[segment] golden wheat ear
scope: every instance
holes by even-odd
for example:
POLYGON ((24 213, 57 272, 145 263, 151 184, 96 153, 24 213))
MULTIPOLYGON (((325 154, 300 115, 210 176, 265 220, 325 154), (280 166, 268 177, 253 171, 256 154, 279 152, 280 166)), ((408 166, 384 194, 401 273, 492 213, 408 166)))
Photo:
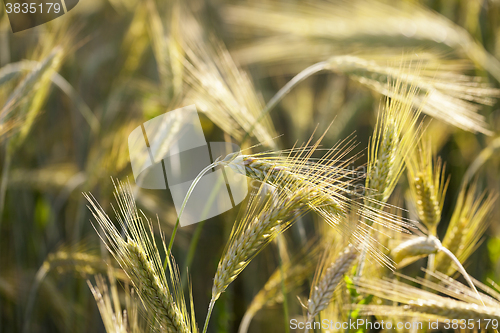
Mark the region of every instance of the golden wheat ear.
POLYGON ((348 273, 354 262, 358 257, 358 252, 353 246, 349 244, 342 249, 337 246, 336 248, 332 246, 328 248, 322 261, 318 266, 311 288, 310 295, 307 304, 307 320, 310 324, 317 315, 327 307, 332 302, 337 288, 342 281, 344 275, 348 273))
POLYGON ((398 81, 393 84, 392 91, 396 94, 405 97, 400 100, 387 98, 385 104, 380 109, 378 114, 373 136, 370 140, 366 181, 365 186, 371 195, 367 196, 364 203, 369 206, 382 207, 392 193, 405 167, 404 160, 416 143, 416 138, 419 134, 417 121, 420 114, 420 110, 413 111, 413 101, 417 92, 417 88, 398 81), (372 203, 371 198, 377 200, 372 203))
POLYGON ((176 265, 171 258, 167 258, 168 276, 165 271, 154 237, 152 222, 143 213, 138 211, 136 207, 130 184, 117 181, 115 185, 115 198, 117 202, 117 209, 113 208, 121 230, 120 232, 99 204, 91 194, 83 194, 89 202, 89 208, 97 222, 96 231, 98 226, 101 230, 102 234, 98 232, 99 236, 115 259, 128 276, 137 292, 143 304, 149 312, 154 315, 154 325, 158 325, 160 329, 170 332, 197 332, 196 323, 191 320, 192 316, 188 312, 180 283, 176 265))
POLYGON ((409 157, 407 162, 408 178, 411 196, 415 205, 419 219, 426 227, 431 235, 436 236, 436 229, 441 219, 441 214, 447 187, 450 179, 445 180, 445 169, 440 158, 436 158, 433 156, 430 139, 422 140, 419 145, 409 157))
MULTIPOLYGON (((416 143, 421 131, 418 122, 420 110, 413 110, 413 102, 418 91, 416 87, 400 81, 392 82, 391 89, 393 93, 404 97, 400 99, 386 98, 385 104, 380 106, 373 135, 370 139, 365 186, 367 192, 364 197, 364 211, 384 211, 386 204, 395 188, 405 167, 404 160, 416 143)), ((356 275, 360 276, 363 272, 365 260, 368 248, 363 244, 356 275)), ((378 221, 378 217, 374 219, 365 219, 367 226, 371 227, 373 223, 378 221)), ((372 229, 370 227, 363 237, 368 241, 371 237, 372 229)))
MULTIPOLYGON (((264 180, 259 189, 251 198, 232 230, 231 235, 218 265, 212 289, 212 297, 204 328, 204 333, 208 326, 208 322, 215 303, 221 294, 259 252, 272 240, 291 226, 297 218, 308 211, 313 207, 321 204, 324 198, 313 188, 306 183, 298 184, 289 184, 295 190, 289 191, 286 186, 278 187, 272 187, 264 180)), ((280 171, 284 173, 285 169, 280 171)))
MULTIPOLYGON (((456 202, 453 214, 442 242, 443 246, 453 253, 461 263, 465 262, 481 243, 481 238, 491 222, 488 218, 497 199, 498 195, 491 193, 484 192, 478 195, 477 192, 478 183, 474 182, 467 188, 462 188, 456 202)), ((435 269, 448 275, 452 275, 457 271, 449 257, 444 254, 437 254, 435 260, 435 269)))

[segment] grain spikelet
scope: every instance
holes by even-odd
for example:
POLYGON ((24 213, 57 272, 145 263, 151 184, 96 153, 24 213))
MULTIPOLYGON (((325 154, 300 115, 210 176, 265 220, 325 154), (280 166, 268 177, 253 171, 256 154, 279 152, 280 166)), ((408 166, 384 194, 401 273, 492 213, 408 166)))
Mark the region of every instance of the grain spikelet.
MULTIPOLYGON (((275 196, 267 193, 263 203, 260 203, 256 196, 251 202, 247 211, 239 222, 234 227, 229 240, 228 245, 224 252, 223 256, 219 263, 212 290, 212 300, 217 300, 221 294, 227 287, 259 252, 272 240, 291 225, 298 215, 304 212, 306 206, 303 201, 314 203, 314 197, 309 188, 304 188, 290 195, 284 191, 279 191, 275 196)), ((266 185, 264 184, 259 191, 260 196, 266 185)))
POLYGON ((215 303, 222 293, 260 251, 272 240, 291 226, 296 219, 307 211, 311 205, 317 205, 321 200, 313 189, 306 187, 296 187, 294 192, 289 193, 276 187, 269 191, 269 185, 263 182, 257 193, 253 195, 247 207, 233 228, 228 242, 218 265, 212 288, 212 296, 203 332, 208 328, 208 323, 215 303))
POLYGON ((392 248, 391 254, 393 259, 398 266, 399 267, 404 267, 409 260, 414 260, 415 258, 427 256, 431 254, 436 254, 441 247, 441 243, 436 237, 432 236, 421 236, 419 237, 414 237, 407 241, 403 242, 393 249, 392 248))
POLYGON ((155 314, 155 319, 160 328, 169 332, 196 332, 196 323, 192 322, 188 313, 178 277, 178 273, 175 264, 168 260, 169 276, 166 275, 154 237, 151 221, 139 214, 131 191, 130 184, 118 182, 115 186, 115 197, 118 204, 118 211, 115 210, 116 217, 125 235, 125 240, 96 200, 89 194, 83 194, 90 203, 89 207, 100 228, 105 235, 99 235, 108 249, 131 280, 143 303, 150 313, 155 314))
POLYGON ((435 160, 433 168, 433 158, 430 139, 420 144, 410 157, 407 164, 408 170, 408 178, 412 197, 417 209, 417 213, 420 220, 426 227, 431 235, 435 236, 437 226, 440 222, 442 209, 444 202, 444 198, 449 181, 444 181, 444 168, 440 159, 435 160))
MULTIPOLYGON (((467 189, 462 188, 457 200, 453 214, 442 242, 444 247, 448 248, 463 264, 475 249, 479 246, 481 238, 489 224, 488 216, 493 207, 493 205, 496 200, 496 195, 484 193, 478 196, 476 194, 478 184, 474 183, 467 189)), ((450 259, 444 254, 440 253, 436 255, 435 264, 436 269, 448 275, 452 275, 456 270, 450 259)))
POLYGON ((313 282, 310 295, 308 302, 308 312, 307 321, 312 322, 315 316, 325 309, 332 300, 336 289, 344 276, 348 271, 359 255, 352 245, 348 245, 338 256, 332 263, 328 256, 321 265, 313 282))
MULTIPOLYGON (((373 191, 373 196, 378 202, 385 203, 393 191, 404 169, 404 161, 415 141, 416 131, 416 125, 420 111, 413 112, 412 107, 412 102, 416 93, 416 88, 408 86, 400 82, 396 82, 391 90, 396 94, 405 97, 401 100, 395 99, 387 99, 385 105, 379 111, 374 133, 371 139, 369 148, 367 173, 365 186, 369 191, 373 191)), ((369 206, 377 205, 377 202, 373 202, 369 200, 365 199, 365 204, 369 206)))

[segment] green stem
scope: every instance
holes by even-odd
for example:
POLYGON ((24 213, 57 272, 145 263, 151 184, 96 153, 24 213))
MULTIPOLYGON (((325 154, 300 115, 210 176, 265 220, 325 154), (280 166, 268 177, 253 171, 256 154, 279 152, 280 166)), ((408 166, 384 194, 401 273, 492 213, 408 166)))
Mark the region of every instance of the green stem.
POLYGON ((214 305, 216 300, 212 298, 210 302, 208 311, 207 316, 205 321, 204 326, 202 333, 206 333, 208 326, 209 321, 211 316, 214 305))
POLYGON ((214 167, 217 164, 214 162, 203 169, 193 181, 190 187, 187 192, 180 210, 179 211, 178 216, 168 247, 166 257, 164 263, 164 269, 166 269, 168 260, 175 238, 180 221, 180 219, 190 196, 194 190, 195 187, 201 179, 205 173, 214 167))
MULTIPOLYGON (((195 254, 196 248, 200 238, 201 234, 205 221, 198 224, 193 235, 187 255, 185 267, 189 268, 190 267, 195 254)), ((216 194, 217 194, 221 186, 226 183, 223 183, 219 177, 219 180, 212 190, 209 198, 206 203, 203 211, 201 215, 202 220, 207 215, 208 211, 213 204, 216 198, 216 194)), ((187 281, 186 274, 183 274, 182 282, 183 287, 187 281)))
MULTIPOLYGON (((281 254, 279 254, 279 265, 281 276, 281 289, 283 297, 283 308, 285 320, 285 333, 289 333, 289 311, 287 301, 286 289, 285 284, 285 274, 283 266, 283 262, 281 254)), ((283 248, 281 247, 282 243, 282 235, 278 235, 277 240, 278 244, 278 248, 283 248)))
POLYGON ((5 155, 2 172, 0 188, 0 230, 2 223, 5 204, 6 194, 8 181, 11 162, 11 149, 9 149, 8 141, 5 147, 5 155))
MULTIPOLYGON (((359 264, 358 264, 355 276, 355 280, 360 278, 362 276, 365 263, 366 259, 367 252, 368 248, 366 244, 368 243, 364 243, 362 247, 362 248, 359 259, 359 264)), ((370 229, 366 238, 367 242, 368 242, 370 237, 372 233, 372 229, 370 229)))
POLYGON ((438 250, 444 252, 456 265, 461 274, 462 274, 471 288, 476 294, 478 299, 484 307, 485 305, 481 297, 474 284, 469 275, 458 259, 450 250, 443 246, 440 246, 438 250))
MULTIPOLYGON (((185 267, 189 268, 194 258, 195 253, 197 245, 198 244, 205 221, 199 222, 194 232, 191 240, 190 245, 186 259, 185 267)), ((186 274, 183 274, 182 283, 183 287, 184 287, 187 281, 186 276, 186 274)))

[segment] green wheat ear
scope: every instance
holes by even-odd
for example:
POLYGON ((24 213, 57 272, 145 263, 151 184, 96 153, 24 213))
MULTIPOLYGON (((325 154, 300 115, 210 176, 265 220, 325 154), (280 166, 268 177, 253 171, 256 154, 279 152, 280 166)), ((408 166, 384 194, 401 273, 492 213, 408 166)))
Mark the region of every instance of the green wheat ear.
POLYGON ((345 273, 346 275, 354 262, 358 257, 358 252, 352 245, 348 245, 335 256, 331 254, 326 256, 319 266, 314 279, 307 304, 307 320, 309 323, 313 321, 315 317, 329 305, 333 300, 335 291, 343 279, 345 273))
POLYGON ((365 198, 365 204, 368 206, 384 207, 380 203, 386 203, 394 189, 404 169, 404 160, 415 143, 417 134, 417 122, 420 114, 420 110, 413 111, 413 100, 417 92, 416 88, 397 81, 392 87, 394 94, 405 96, 402 100, 396 99, 386 99, 386 104, 380 108, 373 136, 371 139, 368 154, 368 165, 365 186, 371 195, 365 198), (377 203, 370 200, 371 196, 377 200, 377 203))
MULTIPOLYGON (((152 223, 143 213, 139 213, 135 203, 130 184, 118 181, 115 185, 115 196, 118 206, 115 210, 116 218, 122 230, 118 230, 99 204, 91 194, 83 194, 90 203, 89 207, 103 234, 99 235, 107 248, 128 276, 137 292, 143 304, 150 313, 154 315, 154 325, 158 325, 160 329, 169 332, 197 332, 196 324, 194 320, 194 314, 189 315, 179 279, 177 268, 172 258, 167 258, 168 276, 163 268, 163 264, 155 241, 152 223)), ((166 253, 166 247, 163 239, 163 247, 166 253)))

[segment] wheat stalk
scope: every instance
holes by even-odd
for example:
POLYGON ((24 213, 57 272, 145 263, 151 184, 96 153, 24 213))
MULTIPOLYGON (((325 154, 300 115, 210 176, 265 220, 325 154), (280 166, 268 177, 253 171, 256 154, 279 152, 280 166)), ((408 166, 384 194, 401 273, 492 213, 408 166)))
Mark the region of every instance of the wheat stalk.
POLYGON ((162 330, 169 332, 196 332, 195 323, 190 320, 178 279, 178 274, 173 263, 168 260, 169 278, 172 285, 170 288, 153 235, 152 225, 149 220, 149 232, 136 207, 130 185, 119 182, 115 186, 116 190, 115 195, 119 210, 115 211, 117 219, 125 234, 125 240, 96 200, 89 194, 83 194, 90 204, 89 208, 104 234, 100 236, 108 249, 131 280, 143 303, 150 313, 155 315, 156 322, 162 330))

